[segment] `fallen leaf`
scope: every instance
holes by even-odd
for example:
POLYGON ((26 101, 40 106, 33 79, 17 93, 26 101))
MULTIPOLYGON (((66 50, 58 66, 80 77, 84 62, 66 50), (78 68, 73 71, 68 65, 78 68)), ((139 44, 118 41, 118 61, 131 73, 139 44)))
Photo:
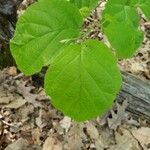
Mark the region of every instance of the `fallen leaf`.
POLYGON ((67 133, 71 125, 71 118, 70 118, 66 116, 63 118, 64 119, 60 121, 60 125, 64 130, 65 128, 65 130, 67 133))
POLYGON ((150 146, 150 128, 146 127, 142 127, 137 130, 133 130, 132 133, 137 140, 138 138, 138 140, 141 144, 143 147, 148 147, 149 144, 150 146))
POLYGON ((102 138, 100 138, 96 140, 95 143, 96 150, 101 150, 108 149, 108 147, 109 146, 105 145, 104 144, 101 139, 102 138))
POLYGON ((1 90, 0 93, 0 104, 8 104, 16 98, 12 95, 7 95, 2 92, 1 90))
POLYGON ((17 112, 18 116, 19 114, 19 120, 20 118, 21 122, 25 122, 29 119, 29 115, 34 113, 34 108, 32 104, 27 104, 29 105, 25 105, 19 108, 17 112))
POLYGON ((8 74, 8 75, 12 76, 16 76, 17 74, 17 68, 13 66, 13 67, 8 68, 7 72, 8 74))
POLYGON ((36 125, 40 128, 42 129, 46 124, 44 124, 43 119, 44 110, 40 109, 39 111, 39 115, 36 119, 36 125))
POLYGON ((95 145, 97 150, 101 150, 108 149, 110 145, 115 144, 115 141, 113 131, 111 130, 107 127, 107 129, 105 126, 99 129, 100 136, 99 134, 99 136, 95 141, 95 145))
POLYGON ((82 141, 80 137, 76 135, 73 136, 68 138, 67 143, 68 141, 68 150, 81 150, 81 148, 83 145, 82 141))
POLYGON ((108 118, 107 121, 108 119, 108 125, 110 129, 116 130, 119 125, 121 125, 122 120, 123 120, 127 119, 125 111, 126 107, 127 109, 128 104, 127 100, 124 100, 121 106, 120 104, 116 103, 117 109, 117 113, 116 113, 112 110, 111 109, 112 118, 108 118))
POLYGON ((43 146, 43 150, 63 150, 63 147, 61 143, 60 144, 60 140, 59 142, 56 138, 52 137, 48 137, 45 141, 45 142, 43 146))
POLYGON ((34 145, 35 144, 41 145, 42 141, 40 139, 42 132, 39 128, 36 128, 32 130, 32 140, 34 141, 34 145))
POLYGON ((98 139, 99 135, 97 128, 91 123, 89 122, 87 123, 86 124, 87 132, 89 136, 93 139, 98 139))
POLYGON ((81 149, 83 146, 82 140, 85 140, 86 139, 86 135, 84 134, 83 129, 84 125, 81 123, 77 123, 73 122, 72 125, 72 126, 69 131, 65 137, 65 140, 67 144, 66 147, 68 147, 64 149, 69 150, 81 150, 81 149))
POLYGON ((36 87, 32 86, 26 86, 26 82, 22 82, 24 81, 20 82, 19 82, 17 86, 17 92, 23 96, 24 98, 25 99, 30 103, 34 105, 36 107, 42 107, 41 103, 37 101, 38 95, 38 94, 31 93, 31 89, 32 90, 36 87))
POLYGON ((3 106, 5 108, 17 109, 23 106, 27 101, 21 97, 19 98, 17 98, 10 103, 10 104, 3 106))
POLYGON ((120 133, 115 132, 116 141, 116 145, 112 145, 110 148, 110 150, 140 150, 140 148, 138 142, 132 135, 128 130, 124 129, 122 129, 122 133, 123 135, 118 134, 120 133))
POLYGON ((19 139, 15 142, 9 145, 4 149, 7 150, 25 150, 27 148, 28 144, 29 143, 25 142, 27 141, 22 138, 19 139))

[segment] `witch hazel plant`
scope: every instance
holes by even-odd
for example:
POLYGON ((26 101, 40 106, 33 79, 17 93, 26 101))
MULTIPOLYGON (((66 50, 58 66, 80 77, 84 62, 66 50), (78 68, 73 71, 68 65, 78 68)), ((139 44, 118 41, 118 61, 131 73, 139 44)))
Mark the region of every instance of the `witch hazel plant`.
POLYGON ((140 19, 138 10, 142 11, 149 20, 150 18, 150 0, 108 0, 102 15, 101 26, 112 48, 109 48, 103 43, 99 41, 90 39, 86 40, 81 40, 81 36, 83 33, 82 28, 85 17, 89 15, 90 11, 96 7, 98 0, 40 0, 29 7, 23 15, 19 19, 16 27, 16 31, 14 36, 10 43, 11 52, 16 61, 18 68, 26 75, 32 75, 40 71, 43 66, 49 66, 49 67, 45 76, 45 91, 51 98, 52 104, 66 115, 77 121, 82 121, 90 119, 103 114, 112 104, 121 87, 122 83, 121 74, 117 66, 117 58, 126 58, 131 57, 141 44, 143 40, 143 33, 140 29, 140 19), (115 55, 113 51, 115 50, 115 55))

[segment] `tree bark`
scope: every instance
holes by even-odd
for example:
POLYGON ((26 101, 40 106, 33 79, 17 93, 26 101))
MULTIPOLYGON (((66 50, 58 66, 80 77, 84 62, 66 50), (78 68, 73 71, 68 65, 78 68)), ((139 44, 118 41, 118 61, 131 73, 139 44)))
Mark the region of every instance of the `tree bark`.
POLYGON ((9 41, 12 37, 14 33, 15 29, 16 22, 17 20, 17 9, 18 5, 23 1, 21 0, 0 0, 0 67, 7 67, 9 65, 14 65, 15 63, 10 53, 9 46, 9 41))
POLYGON ((128 103, 127 111, 131 112, 136 119, 140 117, 142 117, 144 119, 148 119, 150 122, 150 81, 145 79, 138 78, 128 73, 123 72, 123 85, 121 90, 117 98, 118 102, 122 102, 124 100, 128 100, 129 105, 128 103))

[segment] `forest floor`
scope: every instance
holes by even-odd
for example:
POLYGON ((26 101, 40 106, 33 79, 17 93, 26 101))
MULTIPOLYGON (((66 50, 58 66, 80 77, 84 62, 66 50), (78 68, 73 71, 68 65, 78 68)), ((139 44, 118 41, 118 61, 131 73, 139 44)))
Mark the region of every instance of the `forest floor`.
MULTIPOLYGON (((37 82, 30 77, 26 77, 21 73, 18 72, 16 66, 4 68, 0 72, 0 150, 63 150, 133 150, 150 150, 150 126, 149 121, 141 118, 134 120, 129 112, 126 111, 127 104, 123 102, 123 105, 117 105, 119 110, 124 113, 124 118, 119 117, 120 113, 116 113, 115 117, 112 115, 111 119, 107 116, 97 118, 93 120, 80 123, 75 122, 68 117, 63 115, 52 106, 50 100, 46 95, 41 85, 37 84, 37 82)), ((143 44, 133 58, 124 60, 120 60, 119 65, 121 70, 128 72, 138 77, 143 78, 149 82, 150 78, 150 23, 146 22, 145 19, 141 19, 142 28, 146 33, 143 44)), ((94 31, 89 35, 93 38, 97 38, 107 43, 106 39, 100 32, 94 31)))
POLYGON ((82 149, 84 150, 88 149, 93 150, 146 150, 150 149, 150 125, 147 120, 140 118, 137 120, 132 119, 131 114, 125 111, 126 103, 122 105, 118 105, 118 109, 120 112, 110 118, 106 117, 100 118, 99 116, 97 119, 80 123, 75 122, 65 115, 65 117, 51 105, 49 98, 46 96, 42 87, 36 87, 31 77, 26 77, 22 74, 17 74, 17 70, 14 66, 0 71, 0 143, 1 149, 10 150, 67 150, 78 150, 82 149), (123 113, 125 118, 119 115, 123 113))

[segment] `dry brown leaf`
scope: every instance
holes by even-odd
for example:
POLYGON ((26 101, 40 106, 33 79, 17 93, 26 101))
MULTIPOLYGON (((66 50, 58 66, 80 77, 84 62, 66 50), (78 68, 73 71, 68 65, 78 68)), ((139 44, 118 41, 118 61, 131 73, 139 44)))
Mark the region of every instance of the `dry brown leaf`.
POLYGON ((17 74, 17 68, 13 66, 13 67, 8 68, 7 72, 8 74, 8 75, 12 76, 16 76, 17 74))
POLYGON ((60 125, 64 130, 65 128, 65 130, 67 133, 71 125, 71 118, 66 116, 60 121, 60 125))
POLYGON ((0 91, 0 104, 7 104, 14 100, 16 98, 12 95, 6 95, 4 92, 0 91))
POLYGON ((27 149, 28 143, 25 141, 27 140, 25 140, 21 138, 19 139, 15 142, 11 144, 6 148, 4 149, 7 150, 23 150, 27 149))
POLYGON ((108 119, 108 125, 110 129, 116 130, 119 125, 121 125, 122 120, 128 119, 126 117, 125 109, 127 108, 128 104, 127 100, 124 100, 122 104, 123 105, 121 105, 117 103, 116 102, 117 109, 117 113, 116 113, 112 110, 111 109, 112 118, 108 118, 107 121, 108 119))
POLYGON ((69 131, 65 137, 65 140, 67 144, 67 147, 64 149, 69 150, 81 150, 81 146, 82 148, 83 146, 82 140, 84 139, 85 141, 86 137, 86 136, 83 131, 83 124, 81 123, 79 124, 74 122, 73 121, 72 126, 69 131))
POLYGON ((133 130, 132 133, 137 140, 138 138, 138 140, 141 144, 144 148, 145 146, 145 150, 148 146, 149 144, 150 146, 150 128, 146 127, 142 127, 137 130, 133 130))
POLYGON ((75 135, 72 136, 67 139, 67 145, 66 150, 81 150, 81 148, 83 145, 81 137, 80 137, 75 134, 75 135))
POLYGON ((20 97, 18 98, 17 98, 10 103, 10 104, 4 106, 2 106, 6 108, 17 109, 23 106, 27 101, 21 97, 20 97))
POLYGON ((111 144, 115 144, 115 141, 113 131, 108 128, 109 127, 105 128, 107 127, 102 127, 99 132, 100 134, 98 139, 96 139, 95 144, 97 150, 101 150, 108 149, 111 144))
POLYGON ((41 145, 42 141, 40 139, 42 132, 39 128, 36 128, 32 130, 32 140, 34 141, 34 145, 35 144, 41 145))
POLYGON ((29 119, 29 115, 33 113, 34 111, 34 107, 30 104, 26 105, 24 105, 24 106, 18 109, 17 113, 19 116, 20 121, 21 119, 21 122, 25 122, 29 119))
POLYGON ((40 88, 38 94, 38 99, 37 97, 38 101, 46 100, 50 100, 49 99, 44 90, 45 89, 40 88))
POLYGON ((52 137, 48 137, 45 141, 45 142, 43 146, 43 150, 63 150, 63 147, 61 143, 60 144, 60 140, 59 142, 56 138, 52 137))
POLYGON ((87 123, 86 124, 87 132, 89 136, 93 139, 98 139, 99 135, 97 128, 91 123, 89 122, 87 123))
POLYGON ((128 130, 124 129, 122 129, 122 134, 124 135, 120 135, 120 134, 116 132, 115 134, 116 140, 116 145, 111 146, 110 149, 111 150, 141 150, 141 148, 139 146, 138 142, 132 135, 128 130))
POLYGON ((44 128, 42 126, 43 123, 42 118, 42 110, 40 108, 39 115, 35 120, 36 125, 40 128, 44 128))
POLYGON ((38 94, 31 93, 31 89, 32 90, 36 87, 30 86, 26 86, 26 82, 19 82, 17 86, 17 92, 23 96, 28 102, 32 104, 36 107, 42 107, 41 103, 37 101, 38 95, 38 94))
POLYGON ((100 138, 96 140, 95 143, 96 150, 101 150, 108 149, 108 147, 109 146, 105 145, 104 144, 101 139, 102 138, 100 138))

